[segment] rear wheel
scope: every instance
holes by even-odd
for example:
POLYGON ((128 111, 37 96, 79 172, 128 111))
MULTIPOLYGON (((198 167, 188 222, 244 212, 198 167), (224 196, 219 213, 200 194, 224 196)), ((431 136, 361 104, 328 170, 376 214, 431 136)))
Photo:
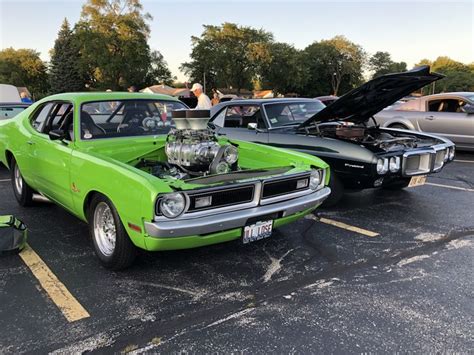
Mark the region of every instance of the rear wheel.
POLYGON ((328 198, 324 201, 323 206, 326 207, 330 207, 335 205, 342 199, 344 192, 344 187, 342 183, 335 173, 331 170, 330 177, 329 186, 331 190, 331 193, 328 198))
POLYGON ((113 270, 121 270, 130 266, 133 262, 137 254, 137 249, 133 244, 125 229, 113 204, 109 199, 102 195, 95 195, 91 202, 88 215, 89 225, 89 229, 92 239, 95 253, 103 265, 107 268, 113 270))
POLYGON ((10 165, 11 177, 12 185, 15 197, 19 204, 24 207, 31 206, 33 203, 33 191, 23 178, 21 174, 20 170, 15 158, 12 158, 10 165))

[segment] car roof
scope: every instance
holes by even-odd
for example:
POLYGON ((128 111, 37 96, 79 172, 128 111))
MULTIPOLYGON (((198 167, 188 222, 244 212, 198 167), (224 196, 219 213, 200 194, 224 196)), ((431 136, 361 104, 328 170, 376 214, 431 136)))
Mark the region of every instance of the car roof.
POLYGON ((222 105, 236 105, 240 104, 245 105, 254 104, 277 103, 298 102, 310 102, 315 100, 316 99, 308 98, 272 98, 268 99, 240 99, 223 102, 222 105))
POLYGON ((40 102, 54 101, 56 100, 61 101, 59 100, 72 101, 78 103, 82 103, 86 102, 110 100, 110 101, 117 100, 147 99, 152 100, 163 100, 181 102, 176 98, 171 96, 159 94, 138 93, 122 92, 80 92, 78 93, 65 93, 49 96, 41 100, 40 102))
POLYGON ((429 99, 439 97, 451 97, 449 96, 457 97, 461 96, 462 97, 470 96, 474 96, 474 92, 449 92, 445 93, 442 93, 424 96, 421 98, 429 99))

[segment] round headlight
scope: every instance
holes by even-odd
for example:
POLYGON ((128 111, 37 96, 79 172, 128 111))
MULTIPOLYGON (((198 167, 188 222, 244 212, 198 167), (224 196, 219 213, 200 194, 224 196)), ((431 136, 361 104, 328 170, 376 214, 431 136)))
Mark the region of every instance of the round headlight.
POLYGON ((319 186, 321 183, 321 172, 318 170, 312 170, 310 177, 310 179, 309 186, 311 190, 316 190, 319 186))
POLYGON ((228 145, 225 150, 224 153, 224 158, 228 164, 232 165, 233 164, 237 162, 238 158, 238 150, 235 146, 231 145, 228 145))
POLYGON ((453 160, 455 156, 455 147, 453 146, 449 148, 449 160, 453 160))
POLYGON ((377 167, 376 167, 378 175, 379 174, 383 174, 387 173, 388 169, 388 159, 384 158, 384 159, 379 158, 377 162, 377 167))
POLYGON ((389 170, 392 172, 396 172, 400 170, 400 157, 391 157, 389 161, 389 170))
POLYGON ((163 196, 160 201, 159 205, 161 213, 168 218, 175 218, 182 214, 186 207, 186 200, 183 194, 179 193, 171 193, 163 196))

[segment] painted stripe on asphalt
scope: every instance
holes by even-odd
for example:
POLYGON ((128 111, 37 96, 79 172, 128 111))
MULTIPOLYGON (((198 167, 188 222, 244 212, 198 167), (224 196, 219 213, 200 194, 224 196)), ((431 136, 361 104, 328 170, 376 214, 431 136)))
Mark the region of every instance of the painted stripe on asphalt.
POLYGON ((375 237, 379 235, 379 233, 374 232, 367 230, 354 226, 349 225, 342 222, 337 221, 330 219, 324 218, 320 218, 319 221, 323 223, 335 226, 344 229, 360 234, 370 237, 375 237))
POLYGON ((432 183, 428 183, 427 181, 426 185, 429 185, 434 186, 447 188, 459 190, 471 192, 474 192, 474 189, 465 188, 453 186, 440 184, 432 183))
POLYGON ((74 297, 63 284, 29 245, 28 244, 20 254, 20 256, 24 262, 39 282, 42 287, 70 323, 81 319, 90 317, 89 313, 84 308, 74 297))
POLYGON ((12 180, 8 179, 0 179, 0 182, 9 182, 12 180))
POLYGON ((454 162, 469 163, 474 163, 474 161, 466 160, 459 160, 455 159, 454 162))

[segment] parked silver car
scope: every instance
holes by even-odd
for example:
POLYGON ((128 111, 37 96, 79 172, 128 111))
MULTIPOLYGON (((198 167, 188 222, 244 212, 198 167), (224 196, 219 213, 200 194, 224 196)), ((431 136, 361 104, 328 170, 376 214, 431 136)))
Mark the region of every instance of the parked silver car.
POLYGON ((426 96, 400 104, 392 109, 380 111, 375 117, 378 124, 382 127, 396 128, 414 130, 422 132, 438 134, 444 136, 452 141, 456 144, 457 149, 474 151, 474 92, 453 92, 426 96))

